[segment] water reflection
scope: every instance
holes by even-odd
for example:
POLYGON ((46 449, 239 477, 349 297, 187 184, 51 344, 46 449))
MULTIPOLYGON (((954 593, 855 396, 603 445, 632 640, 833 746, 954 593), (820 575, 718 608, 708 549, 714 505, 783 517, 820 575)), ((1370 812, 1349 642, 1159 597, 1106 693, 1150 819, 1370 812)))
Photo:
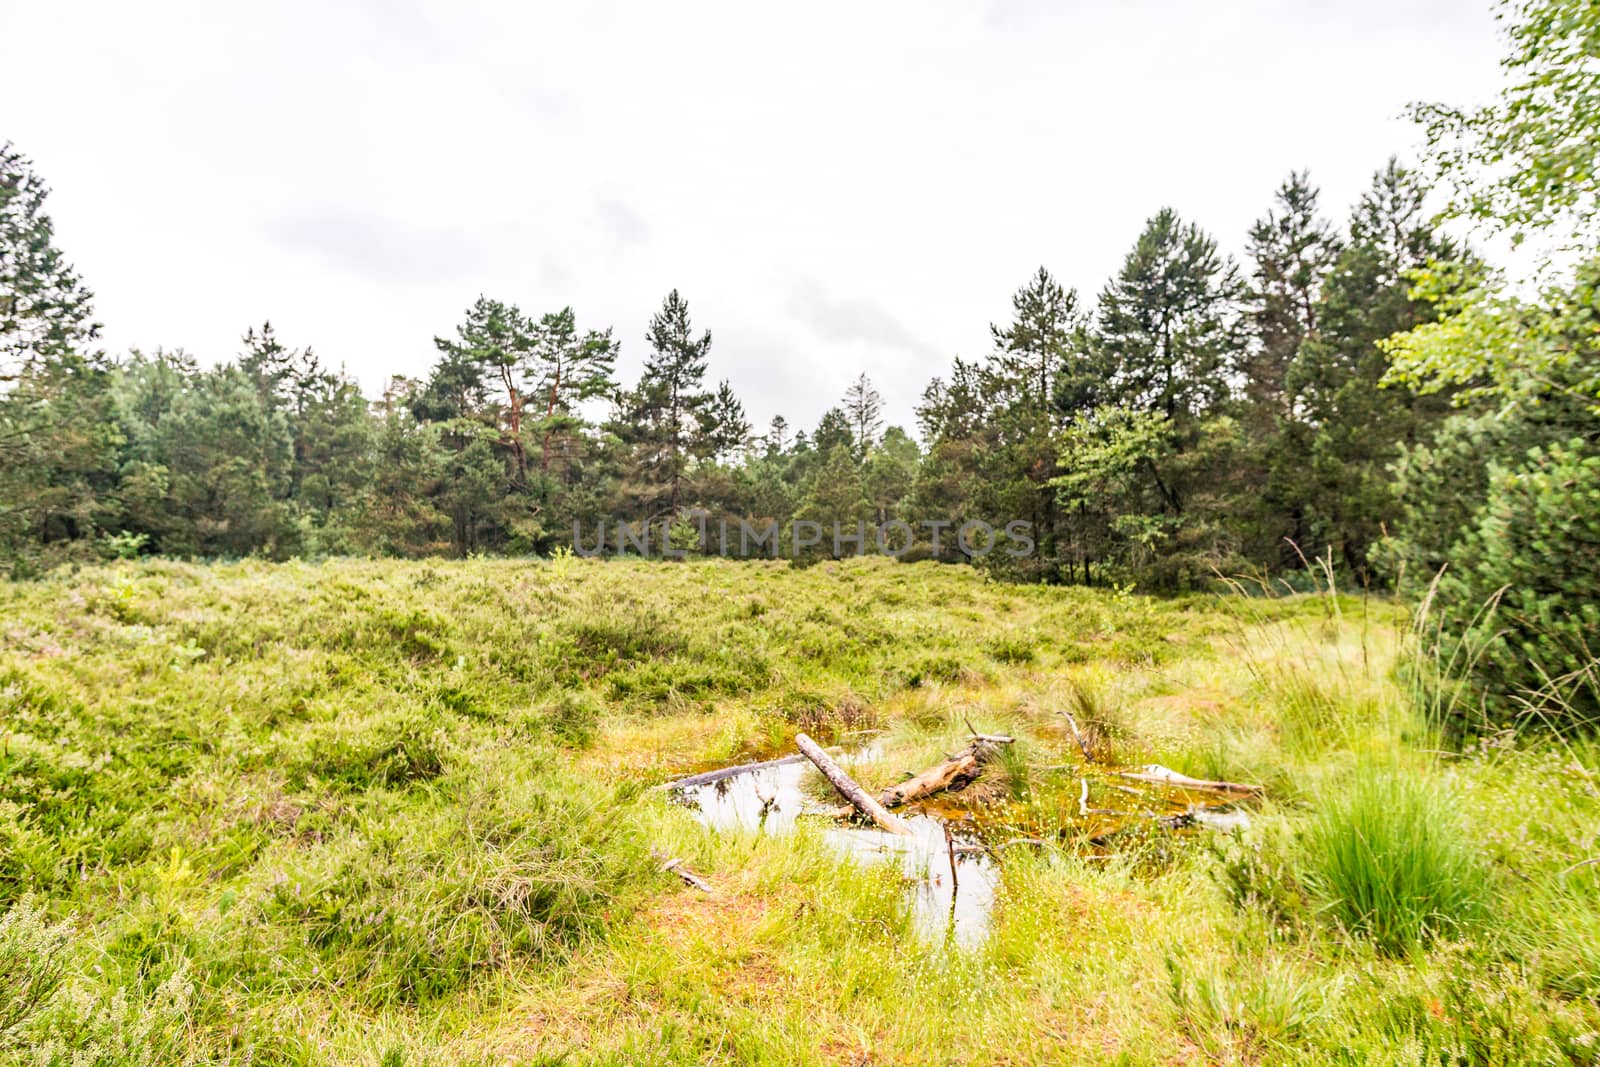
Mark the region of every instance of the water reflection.
MULTIPOLYGON (((823 831, 824 841, 844 855, 867 862, 897 862, 908 882, 913 917, 917 930, 928 940, 968 948, 979 945, 988 933, 1000 872, 992 859, 980 848, 972 830, 923 813, 905 816, 914 834, 907 836, 892 835, 875 828, 835 825, 823 831)), ((719 831, 746 829, 778 834, 792 831, 800 815, 830 811, 807 798, 803 782, 815 773, 807 763, 792 763, 754 771, 678 791, 679 801, 694 810, 702 824, 719 831)))

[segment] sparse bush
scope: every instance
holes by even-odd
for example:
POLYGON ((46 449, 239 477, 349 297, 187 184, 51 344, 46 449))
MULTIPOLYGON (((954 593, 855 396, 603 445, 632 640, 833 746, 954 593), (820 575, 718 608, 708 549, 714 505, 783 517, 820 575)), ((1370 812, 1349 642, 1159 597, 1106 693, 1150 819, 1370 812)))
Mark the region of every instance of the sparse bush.
POLYGON ((1244 1062, 1256 1062, 1265 1053, 1288 1051, 1304 1038, 1319 1020, 1323 1010, 1323 995, 1316 984, 1286 961, 1274 959, 1223 968, 1214 961, 1198 962, 1169 954, 1166 958, 1169 1000, 1180 1025, 1214 1063, 1238 1057, 1244 1062))
POLYGON ((66 963, 73 942, 67 923, 48 924, 42 909, 25 900, 0 917, 0 1059, 43 1067, 156 1067, 191 1062, 186 1040, 192 991, 186 967, 180 965, 165 981, 145 994, 118 989, 106 994, 68 978, 66 963))
POLYGON ((1230 903, 1241 911, 1253 911, 1261 914, 1278 934, 1292 933, 1309 917, 1309 907, 1296 865, 1292 841, 1281 826, 1272 824, 1246 832, 1215 836, 1207 840, 1207 849, 1216 862, 1211 871, 1230 903))
POLYGON ((531 778, 513 771, 501 781, 488 778, 448 805, 412 815, 406 824, 368 824, 275 882, 264 906, 264 921, 295 926, 320 960, 318 981, 350 982, 344 992, 369 1004, 416 1003, 461 989, 474 977, 518 957, 554 960, 586 938, 599 933, 650 869, 643 861, 643 848, 623 811, 576 781, 531 778))
POLYGON ((1006 635, 989 640, 983 648, 987 655, 998 662, 1008 664, 1032 663, 1036 657, 1034 642, 1021 635, 1006 635))

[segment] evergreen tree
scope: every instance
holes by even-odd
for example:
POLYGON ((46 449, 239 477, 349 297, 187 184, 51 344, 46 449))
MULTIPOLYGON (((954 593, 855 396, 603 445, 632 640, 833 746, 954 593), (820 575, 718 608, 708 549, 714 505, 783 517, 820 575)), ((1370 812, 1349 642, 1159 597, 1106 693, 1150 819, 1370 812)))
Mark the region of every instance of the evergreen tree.
POLYGON ((882 427, 882 398, 863 371, 849 386, 843 399, 843 409, 850 423, 853 444, 858 461, 864 461, 868 452, 875 442, 882 427))
POLYGON ((1305 426, 1284 436, 1275 464, 1279 473, 1274 495, 1301 503, 1306 529, 1317 553, 1328 545, 1351 571, 1367 573, 1369 552, 1394 508, 1392 465, 1403 446, 1425 442, 1449 409, 1447 396, 1419 396, 1406 387, 1380 388, 1391 362, 1379 342, 1437 316, 1436 305, 1413 295, 1413 274, 1436 260, 1455 259, 1461 252, 1453 242, 1437 232, 1424 206, 1426 190, 1417 176, 1391 159, 1353 209, 1348 239, 1317 302, 1317 332, 1304 343, 1287 379, 1305 426))
POLYGON ((464 322, 458 327, 456 340, 435 337, 435 344, 447 359, 451 383, 476 400, 480 414, 492 381, 506 397, 503 406, 490 421, 498 427, 501 417, 506 424, 500 441, 512 455, 517 486, 527 485, 528 466, 522 428, 524 400, 521 386, 533 357, 536 342, 533 323, 515 306, 480 296, 467 312, 464 322))
POLYGON ((781 415, 776 415, 770 422, 768 431, 763 440, 764 446, 768 455, 782 454, 789 446, 788 433, 788 421, 781 415))
POLYGON ((1005 328, 992 323, 990 329, 995 351, 995 366, 1000 374, 1017 382, 1027 410, 1033 413, 1041 426, 1049 423, 1064 383, 1070 403, 1076 406, 1075 395, 1082 386, 1078 379, 1087 368, 1072 366, 1081 356, 1074 342, 1079 327, 1078 296, 1076 290, 1065 290, 1043 266, 1012 298, 1014 318, 1005 328), (1062 383, 1070 373, 1070 381, 1062 383))
POLYGON ((14 382, 30 369, 70 359, 88 359, 99 328, 92 320, 92 294, 55 244, 53 221, 43 209, 49 190, 33 170, 30 162, 8 142, 0 146, 0 383, 14 382))
POLYGON ((856 454, 857 444, 850 415, 841 407, 834 407, 827 410, 821 418, 811 440, 812 448, 824 458, 836 448, 842 448, 852 454, 856 454))
POLYGON ((710 396, 700 412, 701 428, 701 452, 706 457, 719 462, 737 458, 749 444, 752 427, 745 415, 745 408, 725 379, 710 396))
POLYGON ((1272 419, 1290 416, 1288 377, 1302 344, 1316 331, 1319 293, 1341 247, 1328 222, 1317 211, 1318 190, 1310 184, 1308 172, 1292 173, 1277 191, 1274 208, 1252 226, 1249 235, 1249 252, 1255 267, 1248 298, 1249 314, 1256 337, 1242 365, 1245 396, 1251 407, 1272 419))
POLYGON ((543 397, 545 406, 540 453, 540 472, 548 472, 552 455, 552 439, 570 438, 582 423, 576 416, 577 405, 589 400, 613 396, 616 389, 614 370, 620 344, 612 338, 610 328, 578 334, 573 309, 569 307, 544 315, 534 329, 533 345, 522 374, 533 395, 543 397))
POLYGON ((697 337, 692 328, 687 304, 675 288, 667 296, 660 311, 652 317, 646 337, 651 349, 639 390, 643 414, 650 423, 647 446, 666 487, 665 502, 668 515, 676 515, 681 501, 683 479, 694 451, 694 438, 699 429, 698 415, 711 399, 702 386, 713 336, 707 331, 697 337))
POLYGON ((91 316, 91 294, 55 244, 53 222, 43 209, 48 190, 25 159, 8 143, 0 146, 0 557, 21 569, 47 545, 71 546, 92 537, 98 530, 115 469, 115 429, 104 359, 92 346, 99 331, 91 316))
POLYGON ((1201 415, 1229 397, 1229 362, 1240 349, 1241 335, 1237 305, 1241 290, 1236 266, 1218 252, 1216 242, 1193 224, 1184 224, 1171 209, 1163 209, 1150 220, 1118 274, 1100 295, 1098 315, 1098 345, 1106 361, 1112 395, 1116 402, 1165 414, 1169 418, 1201 415))

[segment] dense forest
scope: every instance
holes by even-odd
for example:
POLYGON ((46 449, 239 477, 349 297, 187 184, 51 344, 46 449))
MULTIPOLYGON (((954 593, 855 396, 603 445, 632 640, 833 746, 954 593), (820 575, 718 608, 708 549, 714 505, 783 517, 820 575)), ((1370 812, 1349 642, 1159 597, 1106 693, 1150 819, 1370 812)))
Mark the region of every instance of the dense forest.
MULTIPOLYGON (((1419 587, 1454 562, 1446 608, 1464 630, 1505 586, 1543 660, 1517 681, 1541 687, 1590 663, 1600 556, 1600 313, 1595 300, 1592 76, 1597 20, 1582 4, 1524 4, 1502 101, 1478 113, 1419 106, 1430 144, 1417 168, 1390 159, 1342 220, 1331 218, 1310 175, 1291 172, 1245 237, 1246 257, 1237 263, 1202 226, 1165 207, 1152 214, 1115 276, 1087 297, 1041 268, 1015 291, 1011 320, 992 325, 992 351, 958 358, 923 390, 915 430, 883 424, 880 396, 864 374, 814 427, 752 426, 730 384, 713 380, 713 335, 673 290, 650 321, 644 372, 633 384, 617 379, 618 337, 566 308, 541 313, 484 295, 435 341, 438 361, 424 378, 394 377, 378 398, 267 323, 247 330, 235 358, 205 363, 179 350, 106 355, 97 345, 91 292, 54 241, 43 179, 15 147, 0 150, 0 551, 16 576, 82 557, 551 554, 607 535, 657 553, 723 550, 701 538, 709 523, 917 524, 907 558, 967 559, 963 543, 937 537, 940 524, 1027 522, 1032 551, 968 559, 1006 579, 1180 590, 1237 574, 1291 582, 1314 565, 1367 588, 1419 587), (1574 233, 1566 268, 1543 270, 1544 291, 1531 300, 1443 225, 1470 218, 1498 233, 1574 233)), ((784 556, 848 555, 872 543, 826 538, 784 556)))

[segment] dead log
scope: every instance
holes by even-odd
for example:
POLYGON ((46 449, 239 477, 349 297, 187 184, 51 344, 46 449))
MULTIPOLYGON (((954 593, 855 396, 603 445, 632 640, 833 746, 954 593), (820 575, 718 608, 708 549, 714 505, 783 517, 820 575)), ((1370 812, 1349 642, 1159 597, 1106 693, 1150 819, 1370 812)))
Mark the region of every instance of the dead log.
POLYGON ((802 761, 805 757, 798 755, 790 755, 784 757, 716 769, 696 774, 660 785, 656 788, 664 790, 677 791, 713 783, 728 778, 748 773, 756 772, 802 761))
POLYGON ((1130 780, 1190 789, 1215 791, 1254 796, 1262 794, 1265 788, 1258 785, 1192 778, 1157 764, 1143 766, 1139 771, 1127 771, 1117 772, 1118 776, 1130 780))
POLYGON ((911 828, 901 819, 888 811, 864 791, 826 752, 804 733, 797 733, 796 745, 834 787, 843 796, 881 828, 892 833, 909 836, 913 835, 911 828))
POLYGON ((880 794, 878 800, 886 808, 897 807, 945 790, 963 787, 978 776, 984 764, 1000 746, 1013 743, 1013 738, 1007 736, 974 734, 973 738, 963 750, 950 756, 947 760, 903 782, 885 789, 880 794))

